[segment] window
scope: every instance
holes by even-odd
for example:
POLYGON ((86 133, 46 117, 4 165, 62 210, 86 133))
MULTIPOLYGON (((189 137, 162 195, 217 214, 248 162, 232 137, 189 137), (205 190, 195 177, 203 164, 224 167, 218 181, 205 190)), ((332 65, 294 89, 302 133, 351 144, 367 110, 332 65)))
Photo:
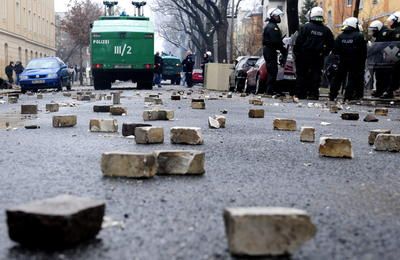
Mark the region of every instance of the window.
POLYGON ((359 10, 360 8, 360 10, 363 9, 364 4, 364 0, 360 0, 359 10))
POLYGON ((21 61, 22 63, 22 49, 20 46, 18 49, 18 61, 21 61))
POLYGON ((21 15, 20 4, 18 1, 16 4, 16 24, 19 25, 21 24, 21 15))
POLYGON ((372 4, 376 5, 377 3, 378 5, 378 0, 372 0, 372 4))
POLYGON ((25 49, 25 65, 28 63, 29 59, 28 55, 28 51, 29 50, 25 49))
POLYGON ((346 0, 347 6, 352 6, 353 2, 353 0, 346 0))
POLYGON ((5 43, 4 48, 4 55, 5 59, 5 63, 7 66, 9 62, 8 59, 8 45, 9 44, 5 43))
POLYGON ((329 28, 330 27, 332 30, 333 26, 333 17, 332 12, 330 9, 328 12, 327 24, 329 28))

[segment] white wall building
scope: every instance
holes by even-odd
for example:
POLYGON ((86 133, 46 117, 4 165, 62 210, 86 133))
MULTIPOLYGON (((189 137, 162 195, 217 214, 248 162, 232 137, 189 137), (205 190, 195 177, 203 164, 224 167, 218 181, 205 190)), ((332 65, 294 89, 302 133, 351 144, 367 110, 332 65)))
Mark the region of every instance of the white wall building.
MULTIPOLYGON (((287 5, 287 1, 285 0, 264 0, 263 16, 264 20, 267 18, 266 15, 267 10, 271 8, 278 8, 284 12, 286 14, 282 17, 282 21, 279 25, 280 29, 281 28, 283 36, 284 34, 288 35, 288 25, 286 11, 287 5)), ((298 0, 298 5, 299 15, 301 14, 301 10, 304 2, 304 0, 298 0)))

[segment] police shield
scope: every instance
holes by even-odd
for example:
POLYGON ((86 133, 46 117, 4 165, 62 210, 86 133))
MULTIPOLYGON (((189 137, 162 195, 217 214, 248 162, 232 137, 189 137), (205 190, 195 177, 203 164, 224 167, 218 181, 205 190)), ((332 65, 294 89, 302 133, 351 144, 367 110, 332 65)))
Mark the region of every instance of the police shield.
POLYGON ((367 63, 369 69, 380 68, 391 68, 396 64, 400 63, 400 41, 394 42, 379 42, 373 43, 369 46, 367 56, 367 63))

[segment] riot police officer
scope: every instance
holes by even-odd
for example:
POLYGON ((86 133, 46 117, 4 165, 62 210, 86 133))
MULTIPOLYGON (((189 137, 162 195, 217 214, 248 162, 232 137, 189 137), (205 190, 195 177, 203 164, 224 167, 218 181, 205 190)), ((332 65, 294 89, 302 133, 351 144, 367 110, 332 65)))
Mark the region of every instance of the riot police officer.
POLYGON ((359 24, 358 19, 354 17, 351 17, 346 19, 343 23, 342 33, 336 38, 334 45, 333 53, 339 56, 340 62, 338 68, 337 74, 333 81, 330 91, 330 100, 334 101, 338 94, 340 88, 345 82, 347 77, 347 83, 345 87, 344 101, 362 98, 362 93, 364 86, 364 73, 367 50, 367 43, 363 35, 359 30, 359 24))
MULTIPOLYGON (((284 13, 278 8, 270 8, 267 13, 267 20, 268 22, 264 29, 263 34, 263 54, 267 68, 268 74, 266 85, 267 89, 267 94, 273 94, 280 93, 276 86, 276 80, 278 72, 278 61, 277 50, 281 51, 282 57, 286 57, 287 51, 284 46, 282 40, 282 34, 280 29, 278 25, 281 21, 281 16, 284 13)), ((283 63, 281 59, 281 64, 283 63)))
MULTIPOLYGON (((374 68, 374 72, 376 81, 376 90, 371 93, 372 96, 377 97, 381 97, 390 82, 388 75, 390 75, 391 71, 390 69, 386 68, 374 68)), ((390 36, 388 28, 384 26, 382 22, 378 20, 374 20, 376 21, 371 22, 368 28, 369 34, 374 38, 374 42, 385 42, 390 41, 390 36)))
MULTIPOLYGON (((393 98, 394 96, 393 92, 399 87, 400 83, 400 62, 397 62, 394 66, 391 72, 391 81, 389 85, 386 90, 381 97, 384 98, 393 98)), ((400 41, 400 11, 398 11, 389 16, 387 20, 388 24, 392 30, 390 31, 390 35, 391 41, 400 41)))
POLYGON ((334 43, 334 37, 330 29, 323 24, 324 19, 323 16, 324 10, 320 7, 313 7, 309 13, 309 22, 300 28, 300 30, 294 46, 294 53, 296 57, 297 79, 297 97, 301 99, 308 98, 318 100, 319 98, 319 90, 321 79, 321 75, 324 59, 330 52, 332 50, 334 43))

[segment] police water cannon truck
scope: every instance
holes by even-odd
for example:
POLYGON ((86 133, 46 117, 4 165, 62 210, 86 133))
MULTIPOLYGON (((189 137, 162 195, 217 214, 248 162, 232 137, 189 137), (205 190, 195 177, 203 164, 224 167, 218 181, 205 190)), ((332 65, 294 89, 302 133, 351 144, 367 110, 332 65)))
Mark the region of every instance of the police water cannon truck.
POLYGON ((152 89, 153 74, 154 66, 154 28, 152 23, 149 18, 144 16, 143 11, 146 2, 139 2, 133 1, 132 4, 137 9, 134 16, 123 15, 119 16, 114 14, 114 6, 118 4, 118 1, 103 1, 105 8, 105 15, 101 17, 93 23, 90 38, 90 44, 92 72, 95 90, 111 89, 112 83, 116 81, 131 81, 137 84, 137 89, 152 89))

